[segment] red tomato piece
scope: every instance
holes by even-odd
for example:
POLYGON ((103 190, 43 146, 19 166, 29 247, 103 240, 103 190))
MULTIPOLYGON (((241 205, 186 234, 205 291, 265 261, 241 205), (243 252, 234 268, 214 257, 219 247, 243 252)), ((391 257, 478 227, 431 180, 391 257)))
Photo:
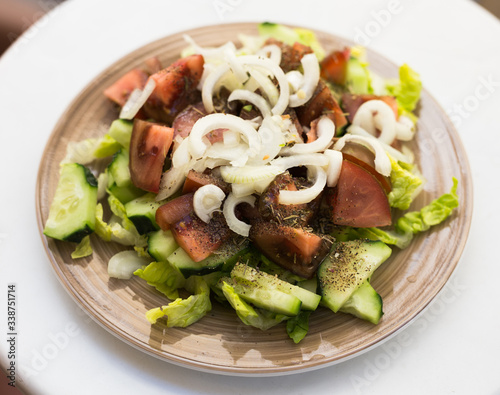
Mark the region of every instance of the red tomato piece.
POLYGON ((143 89, 146 83, 148 78, 148 74, 144 71, 138 68, 132 70, 128 72, 120 78, 113 84, 104 91, 104 95, 109 99, 117 104, 122 107, 127 101, 131 93, 136 89, 143 89))
POLYGON ((313 50, 308 46, 301 44, 297 42, 292 46, 284 43, 283 42, 273 38, 266 39, 265 45, 277 45, 281 50, 282 54, 281 59, 280 66, 285 73, 289 71, 298 69, 301 64, 301 60, 304 55, 309 53, 313 53, 313 50))
POLYGON ((204 58, 200 55, 192 55, 177 61, 168 67, 150 76, 156 83, 156 87, 147 101, 144 107, 147 114, 152 117, 166 122, 170 124, 181 111, 190 103, 194 102, 195 98, 199 97, 199 93, 196 88, 203 72, 204 58))
POLYGON ((316 272, 318 266, 329 251, 329 245, 325 240, 314 234, 306 231, 300 228, 294 228, 278 224, 274 222, 268 222, 260 221, 252 225, 249 237, 257 248, 266 256, 274 262, 295 274, 305 278, 312 278, 316 272))
POLYGON ((297 108, 296 110, 298 118, 301 124, 305 126, 310 126, 311 122, 324 114, 328 116, 334 122, 337 132, 340 132, 347 123, 347 120, 342 110, 333 96, 329 88, 324 82, 320 81, 311 99, 307 103, 302 106, 297 108))
POLYGON ((231 186, 220 178, 218 178, 210 174, 201 173, 193 170, 190 170, 188 174, 184 183, 182 193, 184 194, 194 192, 201 187, 207 185, 212 184, 218 186, 227 196, 231 191, 231 186))
POLYGON ((171 228, 172 233, 176 241, 188 254, 196 263, 206 258, 216 251, 221 245, 225 241, 230 237, 231 232, 226 223, 222 213, 215 213, 211 221, 207 224, 200 219, 193 213, 191 213, 173 225, 171 228))
POLYGON ((335 84, 345 85, 347 73, 347 69, 348 61, 350 57, 350 48, 346 48, 342 51, 334 51, 325 57, 321 62, 321 77, 326 80, 335 84))
POLYGON ((357 111, 361 105, 368 101, 373 100, 381 100, 390 106, 393 111, 397 120, 398 116, 398 108, 396 99, 392 96, 380 96, 369 94, 358 95, 354 94, 346 93, 342 97, 342 106, 346 112, 348 118, 350 122, 352 122, 357 111))
POLYGON ((159 207, 156 212, 155 219, 160 228, 165 231, 170 229, 172 225, 178 222, 183 218, 187 216, 193 212, 193 193, 189 193, 171 200, 159 207))
POLYGON ((381 185, 373 175, 362 167, 347 160, 343 160, 341 172, 337 185, 327 199, 332 208, 332 220, 334 224, 357 227, 381 227, 391 225, 392 219, 388 199, 381 185))
POLYGON ((129 164, 131 177, 133 184, 137 187, 151 192, 158 193, 164 162, 172 142, 173 134, 173 129, 166 126, 146 121, 135 119, 131 138, 130 149, 130 159, 129 164))

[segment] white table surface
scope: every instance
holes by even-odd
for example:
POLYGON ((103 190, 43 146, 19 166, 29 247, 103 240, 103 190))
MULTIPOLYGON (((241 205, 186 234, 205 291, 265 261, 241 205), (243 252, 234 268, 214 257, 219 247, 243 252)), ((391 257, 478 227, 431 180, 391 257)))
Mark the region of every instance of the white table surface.
POLYGON ((329 1, 212 0, 208 1, 124 0, 72 0, 55 9, 27 32, 0 60, 0 169, 2 178, 0 213, 0 328, 0 360, 4 370, 7 363, 7 285, 15 282, 17 295, 17 383, 26 393, 41 394, 273 394, 491 394, 500 394, 500 286, 500 261, 498 251, 498 225, 500 125, 500 22, 471 1, 453 0, 391 1, 387 0, 329 1), (52 128, 70 102, 99 72, 130 51, 166 35, 201 25, 268 20, 316 28, 355 40, 361 30, 370 33, 362 42, 398 64, 406 62, 420 72, 425 86, 451 115, 468 152, 474 184, 474 213, 470 236, 460 264, 448 284, 430 307, 413 324, 379 347, 338 365, 290 376, 259 378, 230 377, 198 372, 157 360, 131 347, 104 330, 79 309, 57 280, 41 243, 35 217, 35 185, 39 161, 52 128), (379 10, 395 10, 389 17, 379 10))

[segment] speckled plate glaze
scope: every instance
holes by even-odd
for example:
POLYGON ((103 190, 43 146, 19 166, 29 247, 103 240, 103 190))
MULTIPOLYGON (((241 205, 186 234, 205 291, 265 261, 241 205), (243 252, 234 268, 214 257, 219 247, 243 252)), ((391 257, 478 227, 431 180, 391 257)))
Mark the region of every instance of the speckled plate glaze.
MULTIPOLYGON (((54 271, 65 288, 77 303, 105 329, 136 348, 160 359, 190 368, 222 374, 263 376, 295 373, 327 366, 350 358, 377 345, 412 321, 442 289, 458 263, 466 242, 472 216, 472 183, 466 154, 455 129, 437 102, 424 90, 422 94, 417 137, 413 143, 417 161, 428 183, 411 208, 419 208, 450 189, 453 177, 457 177, 460 206, 446 222, 415 238, 410 247, 402 251, 395 249, 392 257, 377 270, 372 279, 373 286, 383 298, 385 315, 377 326, 352 317, 321 308, 312 315, 309 334, 298 346, 292 342, 281 325, 264 332, 242 324, 233 312, 215 303, 211 313, 188 328, 168 328, 162 323, 151 326, 144 315, 147 310, 165 304, 167 300, 137 277, 128 281, 112 279, 107 276, 107 261, 123 247, 91 238, 95 253, 90 257, 74 261, 69 257, 75 245, 55 241, 41 236, 54 271)), ((103 90, 128 70, 139 65, 147 58, 157 55, 165 66, 177 59, 185 44, 182 35, 187 33, 203 46, 219 45, 236 38, 238 33, 256 34, 256 23, 246 23, 203 27, 169 36, 147 45, 124 57, 99 75, 76 98, 58 122, 47 144, 39 169, 36 200, 39 227, 42 231, 57 184, 59 163, 65 155, 67 142, 103 135, 117 115, 118 111, 102 94, 103 90)), ((376 53, 367 51, 371 68, 384 77, 398 77, 398 67, 376 53)), ((354 43, 322 32, 316 32, 326 51, 354 43)))

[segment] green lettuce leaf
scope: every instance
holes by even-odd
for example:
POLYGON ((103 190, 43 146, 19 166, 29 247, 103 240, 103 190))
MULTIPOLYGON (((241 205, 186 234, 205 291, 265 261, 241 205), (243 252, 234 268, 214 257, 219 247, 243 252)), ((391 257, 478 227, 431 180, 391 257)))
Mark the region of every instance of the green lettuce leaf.
POLYGON ((235 291, 233 287, 224 281, 222 288, 224 295, 236 312, 241 321, 246 325, 252 326, 262 330, 266 330, 289 318, 282 314, 278 314, 268 311, 262 309, 258 309, 253 307, 242 299, 235 291))
POLYGON ((309 329, 309 318, 312 311, 302 311, 296 316, 290 318, 287 322, 286 329, 289 336, 294 342, 296 344, 298 343, 306 336, 309 329))
POLYGON ((399 81, 394 82, 389 80, 387 84, 387 89, 392 95, 396 96, 399 114, 408 116, 413 119, 411 114, 415 109, 420 98, 422 86, 420 75, 412 69, 407 64, 403 64, 399 70, 399 81))
POLYGON ((185 299, 179 298, 165 306, 151 309, 146 313, 146 317, 151 324, 155 324, 159 318, 167 316, 167 327, 186 327, 201 319, 204 315, 211 310, 210 293, 210 289, 202 277, 196 276, 192 276, 186 281, 185 288, 194 294, 185 299))
POLYGON ((184 287, 186 281, 180 271, 168 262, 152 262, 148 265, 135 271, 133 274, 145 280, 150 285, 154 287, 168 298, 174 300, 179 298, 178 289, 184 287))
POLYGON ((91 138, 76 142, 69 142, 67 146, 65 158, 61 161, 60 165, 71 163, 78 163, 84 165, 86 165, 98 159, 113 155, 120 148, 120 144, 110 137, 106 135, 100 138, 91 138))
POLYGON ((103 219, 103 208, 101 203, 98 203, 96 207, 96 215, 95 232, 103 241, 113 241, 126 246, 132 246, 145 247, 147 244, 147 237, 139 235, 132 223, 132 228, 127 222, 128 229, 122 225, 122 220, 118 217, 112 218, 109 223, 105 222, 103 219))
POLYGON ((90 235, 86 235, 76 247, 74 251, 70 254, 73 259, 84 258, 82 257, 90 256, 93 252, 93 250, 90 243, 90 235))
POLYGON ((422 189, 423 181, 419 176, 414 173, 415 167, 412 165, 399 161, 397 161, 390 157, 392 169, 390 176, 392 187, 392 189, 388 196, 390 206, 404 210, 408 209, 413 200, 422 189))
POLYGON ((352 55, 347 64, 347 69, 346 84, 351 93, 358 94, 367 94, 372 93, 370 74, 368 68, 368 64, 353 56, 352 55))

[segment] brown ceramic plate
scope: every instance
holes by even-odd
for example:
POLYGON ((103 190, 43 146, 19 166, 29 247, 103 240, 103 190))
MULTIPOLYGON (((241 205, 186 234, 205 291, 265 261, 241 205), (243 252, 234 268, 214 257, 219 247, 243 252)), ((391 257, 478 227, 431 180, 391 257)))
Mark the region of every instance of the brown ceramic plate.
MULTIPOLYGON (((385 315, 377 326, 358 319, 321 308, 312 315, 309 334, 298 346, 288 338, 282 324, 265 332, 242 325, 235 313, 215 303, 210 314, 188 328, 168 328, 163 324, 150 325, 144 315, 147 310, 165 304, 167 300, 137 277, 127 281, 110 279, 107 274, 107 261, 122 247, 93 238, 94 254, 90 257, 74 261, 69 257, 75 245, 42 238, 54 270, 69 294, 105 329, 131 345, 160 359, 191 368, 225 374, 246 375, 284 374, 313 369, 339 362, 373 347, 405 326, 425 308, 444 286, 457 264, 465 245, 472 214, 472 184, 466 155, 457 133, 441 108, 427 92, 422 92, 418 137, 414 143, 418 163, 427 181, 425 189, 411 207, 420 208, 451 188, 452 177, 457 177, 460 206, 446 222, 415 238, 410 247, 402 251, 395 250, 393 256, 376 271, 371 283, 383 298, 385 315)), ((36 191, 38 222, 41 231, 46 220, 58 180, 58 166, 65 153, 67 142, 104 135, 112 120, 118 117, 117 109, 102 95, 102 91, 125 72, 156 54, 165 65, 175 60, 186 45, 180 33, 149 44, 126 56, 99 75, 71 104, 58 123, 47 144, 40 166, 36 191)), ((186 32, 202 45, 219 45, 236 37, 238 33, 256 34, 256 24, 232 24, 199 28, 186 32)), ((371 68, 385 77, 398 77, 398 67, 372 51, 368 53, 371 68)), ((319 39, 327 50, 353 43, 318 31, 319 39)))

